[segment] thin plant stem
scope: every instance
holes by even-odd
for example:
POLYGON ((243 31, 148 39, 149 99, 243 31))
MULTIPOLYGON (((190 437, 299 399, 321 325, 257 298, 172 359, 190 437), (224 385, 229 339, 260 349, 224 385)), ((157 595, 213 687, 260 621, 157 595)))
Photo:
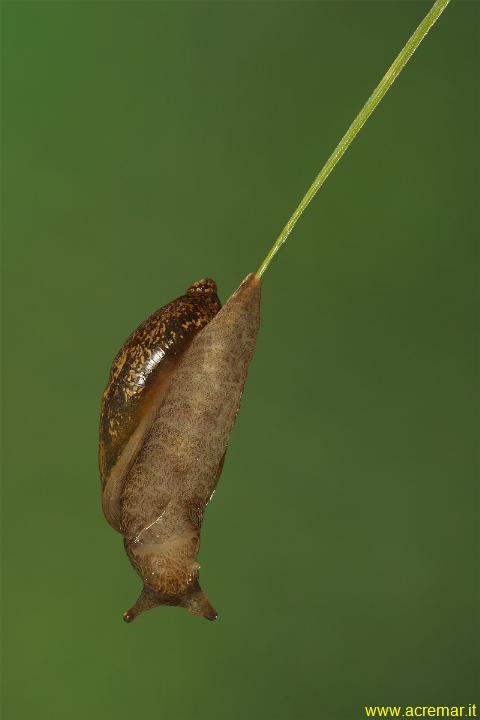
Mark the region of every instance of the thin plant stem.
POLYGON ((306 208, 332 171, 338 162, 405 66, 426 35, 451 0, 437 0, 418 26, 389 68, 352 123, 307 191, 260 266, 256 274, 260 278, 268 267, 274 257, 289 235, 306 208))

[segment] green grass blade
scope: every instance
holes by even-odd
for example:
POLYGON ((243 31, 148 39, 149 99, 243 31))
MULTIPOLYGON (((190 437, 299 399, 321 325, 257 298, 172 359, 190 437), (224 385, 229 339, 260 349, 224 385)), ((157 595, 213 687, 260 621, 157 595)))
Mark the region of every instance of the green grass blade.
POLYGON ((365 123, 378 105, 422 41, 448 4, 450 0, 437 0, 418 26, 389 68, 350 126, 307 191, 292 215, 286 224, 259 268, 256 274, 261 277, 307 207, 365 123))

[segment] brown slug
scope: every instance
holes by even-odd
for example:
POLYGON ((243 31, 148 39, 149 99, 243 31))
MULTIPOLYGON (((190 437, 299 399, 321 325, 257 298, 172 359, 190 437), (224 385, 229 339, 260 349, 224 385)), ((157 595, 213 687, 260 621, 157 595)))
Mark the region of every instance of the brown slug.
POLYGON ((138 600, 123 618, 129 623, 142 611, 161 605, 181 606, 212 621, 218 615, 199 586, 199 566, 197 559, 203 514, 217 484, 254 349, 259 326, 261 282, 257 275, 247 277, 221 310, 214 280, 202 280, 193 284, 186 294, 154 313, 130 336, 114 360, 108 384, 103 396, 100 429, 100 464, 103 510, 108 522, 123 535, 127 555, 144 583, 138 600))

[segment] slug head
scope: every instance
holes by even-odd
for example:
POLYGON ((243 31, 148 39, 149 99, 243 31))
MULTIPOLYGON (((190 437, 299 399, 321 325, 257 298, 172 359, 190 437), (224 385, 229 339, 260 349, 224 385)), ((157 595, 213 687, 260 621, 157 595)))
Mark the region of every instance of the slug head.
POLYGON ((135 604, 122 616, 125 622, 130 623, 141 613, 159 606, 164 605, 183 607, 189 611, 193 615, 200 616, 212 621, 217 618, 217 612, 210 603, 207 597, 202 591, 197 578, 195 578, 188 590, 181 595, 171 595, 159 593, 145 586, 139 596, 135 604))

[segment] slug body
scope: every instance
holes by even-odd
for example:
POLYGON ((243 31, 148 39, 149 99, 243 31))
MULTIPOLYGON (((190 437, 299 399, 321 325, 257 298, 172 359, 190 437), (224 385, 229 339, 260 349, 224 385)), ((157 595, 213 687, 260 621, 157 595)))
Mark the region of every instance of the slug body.
MULTIPOLYGON (((128 623, 141 612, 162 604, 182 606, 192 613, 213 620, 218 615, 199 586, 199 565, 197 560, 201 526, 205 509, 217 485, 254 349, 259 326, 261 283, 255 275, 249 275, 227 302, 188 342, 175 363, 167 368, 168 379, 163 383, 159 399, 150 402, 139 442, 135 441, 135 451, 129 454, 122 481, 111 487, 121 486, 121 491, 109 492, 108 506, 113 505, 116 509, 110 513, 123 536, 127 555, 143 581, 143 589, 136 603, 123 617, 128 623)), ((136 432, 131 426, 130 437, 136 432)))

